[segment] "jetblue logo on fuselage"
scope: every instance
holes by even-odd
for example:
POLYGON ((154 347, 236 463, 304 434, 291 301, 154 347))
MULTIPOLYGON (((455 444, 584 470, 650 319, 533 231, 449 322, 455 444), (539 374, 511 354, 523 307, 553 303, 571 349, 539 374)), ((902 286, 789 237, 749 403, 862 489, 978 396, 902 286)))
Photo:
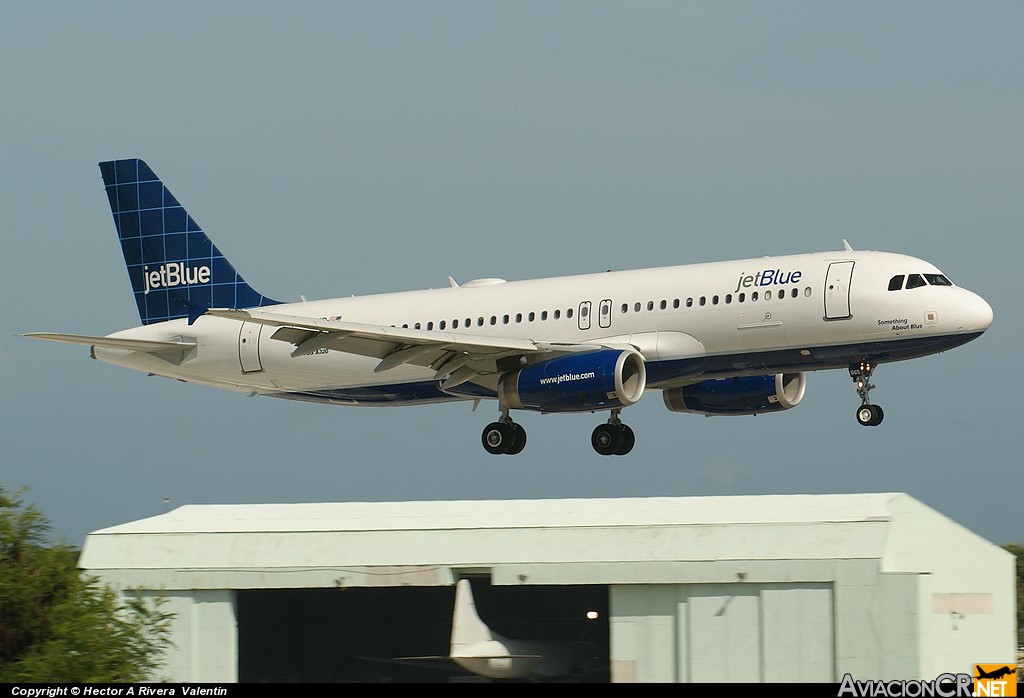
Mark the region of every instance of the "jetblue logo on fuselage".
POLYGON ((741 288, 760 287, 778 285, 795 284, 799 282, 802 276, 802 271, 784 271, 780 269, 767 269, 752 275, 741 274, 738 281, 735 291, 738 292, 741 288))
POLYGON ((145 266, 143 275, 145 284, 144 295, 148 295, 151 290, 209 283, 211 279, 211 272, 210 267, 205 265, 201 266, 188 267, 182 262, 171 262, 160 266, 158 269, 151 271, 145 266))

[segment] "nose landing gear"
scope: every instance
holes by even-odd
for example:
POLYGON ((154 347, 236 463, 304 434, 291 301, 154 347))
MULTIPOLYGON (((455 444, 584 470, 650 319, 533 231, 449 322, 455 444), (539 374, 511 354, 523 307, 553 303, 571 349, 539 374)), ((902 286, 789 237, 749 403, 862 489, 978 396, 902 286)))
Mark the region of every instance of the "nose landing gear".
POLYGON ((849 366, 849 373, 855 384, 858 395, 863 403, 857 408, 856 415, 858 423, 863 426, 876 426, 883 421, 884 413, 881 407, 870 403, 869 393, 875 386, 869 382, 876 365, 869 362, 863 362, 859 364, 849 366))

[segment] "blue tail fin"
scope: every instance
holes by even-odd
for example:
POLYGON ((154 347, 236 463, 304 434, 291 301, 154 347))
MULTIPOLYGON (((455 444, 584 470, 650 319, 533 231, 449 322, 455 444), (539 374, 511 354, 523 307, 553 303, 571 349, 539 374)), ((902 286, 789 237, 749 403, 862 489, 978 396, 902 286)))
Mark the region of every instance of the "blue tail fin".
POLYGON ((246 283, 144 161, 136 158, 99 163, 107 194, 142 322, 147 324, 188 317, 190 324, 208 308, 247 308, 277 304, 254 290, 246 283))

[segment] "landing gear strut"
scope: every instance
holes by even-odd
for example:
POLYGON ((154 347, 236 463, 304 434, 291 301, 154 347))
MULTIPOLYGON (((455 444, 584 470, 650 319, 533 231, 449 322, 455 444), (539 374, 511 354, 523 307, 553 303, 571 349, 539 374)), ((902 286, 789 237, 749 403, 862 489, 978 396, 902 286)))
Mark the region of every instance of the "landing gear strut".
POLYGON ((599 455, 626 455, 631 451, 635 443, 635 435, 632 429, 620 421, 619 416, 621 409, 613 409, 607 423, 598 425, 592 433, 592 446, 599 455))
POLYGON ((869 393, 875 386, 869 382, 876 365, 869 362, 863 362, 849 367, 849 373, 855 384, 858 395, 863 403, 857 409, 856 414, 857 422, 863 426, 876 426, 883 421, 884 413, 881 407, 870 403, 869 393))
POLYGON ((509 415, 509 410, 506 406, 501 408, 502 415, 499 421, 487 425, 482 434, 482 443, 487 452, 493 454, 499 454, 516 455, 524 449, 527 441, 526 431, 522 426, 514 422, 509 415))

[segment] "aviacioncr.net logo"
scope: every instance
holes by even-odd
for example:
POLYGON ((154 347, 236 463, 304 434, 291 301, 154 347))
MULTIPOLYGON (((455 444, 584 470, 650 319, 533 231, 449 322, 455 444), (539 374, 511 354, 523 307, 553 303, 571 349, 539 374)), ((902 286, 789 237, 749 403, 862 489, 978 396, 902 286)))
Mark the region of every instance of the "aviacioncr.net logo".
POLYGON ((837 698, 848 696, 853 698, 968 698, 972 696, 972 677, 968 674, 941 674, 933 680, 893 680, 889 681, 875 680, 855 680, 848 672, 842 679, 837 698))

